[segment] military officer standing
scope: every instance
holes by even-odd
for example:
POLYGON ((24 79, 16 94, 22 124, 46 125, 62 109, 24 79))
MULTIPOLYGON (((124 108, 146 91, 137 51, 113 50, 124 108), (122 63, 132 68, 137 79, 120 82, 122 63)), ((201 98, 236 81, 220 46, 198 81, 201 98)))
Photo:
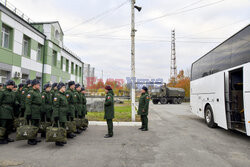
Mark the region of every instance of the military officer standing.
MULTIPOLYGON (((68 101, 69 105, 68 106, 68 111, 67 115, 68 121, 73 121, 75 117, 75 113, 76 109, 75 108, 76 100, 76 96, 74 90, 75 92, 75 82, 73 81, 69 81, 68 84, 68 88, 66 92, 66 97, 68 101)), ((72 138, 76 136, 75 134, 71 133, 69 133, 68 136, 70 138, 72 138)))
POLYGON ((114 101, 113 96, 114 94, 112 89, 111 86, 107 85, 105 88, 106 95, 104 107, 105 115, 104 114, 104 119, 106 119, 108 128, 108 134, 105 135, 104 138, 108 138, 113 137, 113 126, 114 110, 114 101))
POLYGON ((141 117, 142 126, 139 129, 143 131, 148 131, 148 116, 147 118, 148 114, 149 104, 150 98, 148 92, 148 88, 144 86, 143 86, 141 91, 141 95, 139 100, 138 115, 142 116, 141 117))
MULTIPOLYGON (((56 124, 59 121, 61 127, 65 128, 65 124, 67 120, 68 105, 68 101, 65 95, 65 91, 66 89, 65 84, 60 82, 57 86, 58 90, 58 91, 55 95, 53 101, 53 117, 56 124)), ((65 146, 63 145, 67 143, 60 142, 56 142, 56 145, 59 146, 65 146)))
POLYGON ((15 84, 15 82, 11 80, 8 80, 6 83, 6 87, 4 90, 0 91, 0 127, 2 127, 6 129, 5 134, 2 139, 1 137, 0 140, 0 144, 8 144, 8 142, 13 142, 14 140, 8 137, 11 132, 12 128, 13 118, 14 120, 14 114, 13 107, 15 104, 15 97, 13 92, 12 91, 13 88, 15 84))
MULTIPOLYGON (((39 125, 41 117, 41 111, 42 99, 40 91, 40 84, 39 80, 35 79, 32 82, 32 90, 29 90, 27 94, 26 101, 26 106, 25 115, 28 123, 30 120, 33 126, 39 127, 39 125)), ((32 139, 28 140, 28 144, 32 145, 36 145, 37 143, 42 141, 36 138, 34 139, 32 139)))

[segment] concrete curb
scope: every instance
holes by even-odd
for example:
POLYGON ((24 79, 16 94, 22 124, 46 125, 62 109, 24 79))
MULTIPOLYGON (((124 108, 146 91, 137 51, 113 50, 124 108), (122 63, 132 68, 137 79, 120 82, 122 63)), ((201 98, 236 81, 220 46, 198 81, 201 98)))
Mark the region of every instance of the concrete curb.
MULTIPOLYGON (((141 126, 141 122, 113 122, 113 126, 141 126)), ((89 121, 89 125, 101 126, 105 126, 108 124, 106 122, 102 121, 89 121)))

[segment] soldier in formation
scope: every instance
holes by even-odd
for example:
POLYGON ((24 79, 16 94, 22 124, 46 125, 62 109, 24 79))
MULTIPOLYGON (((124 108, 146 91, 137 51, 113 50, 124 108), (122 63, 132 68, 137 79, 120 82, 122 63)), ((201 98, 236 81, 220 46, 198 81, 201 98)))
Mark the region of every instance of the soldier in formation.
MULTIPOLYGON (((53 100, 54 108, 53 112, 53 116, 55 123, 59 123, 60 126, 64 128, 65 128, 65 124, 67 120, 68 109, 69 105, 68 101, 65 95, 66 88, 64 83, 59 83, 57 86, 57 90, 58 90, 55 94, 53 100)), ((56 145, 59 146, 64 146, 65 143, 66 145, 66 142, 56 142, 56 145)))
MULTIPOLYGON (((11 80, 7 81, 5 86, 2 84, 0 88, 0 144, 7 144, 15 140, 9 138, 9 134, 10 134, 13 128, 13 123, 15 118, 20 117, 26 118, 28 124, 39 127, 41 122, 50 122, 59 123, 59 126, 66 128, 64 124, 68 121, 74 121, 75 118, 84 118, 87 113, 86 108, 86 104, 85 89, 78 84, 73 81, 68 82, 68 88, 66 91, 66 85, 63 83, 45 84, 43 88, 43 93, 40 92, 40 84, 39 80, 36 79, 32 80, 27 80, 25 84, 19 84, 17 89, 15 91, 15 82, 11 80)), ((28 144, 35 145, 42 141, 36 137, 28 140, 28 144)), ((70 133, 66 136, 69 138, 72 138, 76 136, 74 133, 70 133)), ((56 146, 62 146, 67 143, 61 142, 56 142, 56 146)), ((80 128, 82 129, 78 129, 77 133, 81 133, 84 128, 80 128)), ((40 136, 45 137, 44 131, 40 136)))
MULTIPOLYGON (((68 101, 68 106, 69 104, 68 108, 67 117, 68 121, 73 121, 75 117, 75 113, 76 109, 75 110, 76 100, 75 87, 75 83, 74 81, 70 81, 69 83, 68 81, 68 88, 66 92, 66 97, 68 101)), ((74 133, 70 132, 67 134, 69 138, 73 138, 77 136, 74 133)))
MULTIPOLYGON (((26 101, 26 106, 25 115, 28 123, 31 124, 36 127, 39 127, 40 120, 41 118, 41 111, 42 99, 40 91, 40 84, 39 80, 36 79, 32 81, 32 89, 29 90, 27 94, 26 101)), ((28 144, 32 145, 36 145, 38 143, 36 142, 41 142, 41 140, 37 138, 33 138, 35 139, 30 139, 28 140, 28 144)))
POLYGON ((24 116, 25 108, 25 98, 26 98, 25 94, 25 90, 24 89, 25 85, 21 83, 18 85, 18 89, 17 94, 16 94, 19 105, 20 106, 19 111, 17 115, 20 117, 23 117, 24 116))
POLYGON ((0 91, 3 89, 4 85, 5 84, 0 83, 0 91))
MULTIPOLYGON (((53 102, 51 90, 51 84, 48 83, 44 85, 44 89, 42 93, 42 98, 41 115, 41 122, 51 122, 51 120, 53 109, 52 110, 53 102)), ((45 132, 43 132, 42 134, 41 132, 41 137, 45 137, 45 132)))
POLYGON ((11 133, 12 129, 13 122, 14 116, 14 108, 13 108, 16 103, 16 99, 14 94, 12 91, 15 85, 15 82, 11 80, 10 80, 6 82, 6 88, 0 91, 0 126, 1 128, 5 128, 5 131, 2 130, 3 135, 1 136, 0 137, 0 144, 6 144, 9 142, 13 142, 14 140, 9 138, 9 134, 11 133))

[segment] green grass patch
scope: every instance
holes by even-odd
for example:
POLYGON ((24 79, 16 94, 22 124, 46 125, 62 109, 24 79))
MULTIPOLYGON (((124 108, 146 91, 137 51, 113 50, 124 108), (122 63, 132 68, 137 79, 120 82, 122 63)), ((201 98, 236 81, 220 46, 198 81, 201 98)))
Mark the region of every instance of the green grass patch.
MULTIPOLYGON (((130 122, 131 120, 131 108, 130 101, 125 101, 124 104, 115 104, 115 117, 113 121, 120 122, 130 122)), ((90 122, 91 121, 105 121, 104 118, 104 112, 88 112, 87 116, 90 122)), ((136 115, 136 120, 137 122, 140 121, 140 116, 136 115)))

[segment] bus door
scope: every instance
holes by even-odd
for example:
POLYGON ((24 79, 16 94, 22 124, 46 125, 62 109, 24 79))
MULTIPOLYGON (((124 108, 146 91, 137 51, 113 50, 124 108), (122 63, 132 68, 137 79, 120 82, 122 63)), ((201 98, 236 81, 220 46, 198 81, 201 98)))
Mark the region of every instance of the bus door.
POLYGON ((223 72, 215 74, 213 79, 214 79, 212 83, 214 84, 213 87, 217 89, 215 89, 214 102, 214 119, 215 121, 218 125, 219 126, 225 129, 228 129, 227 124, 225 103, 225 73, 221 73, 223 72))
POLYGON ((244 66, 243 80, 244 86, 243 84, 244 96, 244 112, 245 118, 246 132, 249 137, 250 135, 250 74, 249 76, 250 72, 250 63, 249 63, 244 66))
POLYGON ((245 84, 243 84, 243 68, 240 68, 229 71, 229 110, 227 110, 228 114, 228 122, 230 125, 230 129, 233 129, 241 132, 246 133, 245 118, 244 106, 243 93, 243 88, 245 84))

